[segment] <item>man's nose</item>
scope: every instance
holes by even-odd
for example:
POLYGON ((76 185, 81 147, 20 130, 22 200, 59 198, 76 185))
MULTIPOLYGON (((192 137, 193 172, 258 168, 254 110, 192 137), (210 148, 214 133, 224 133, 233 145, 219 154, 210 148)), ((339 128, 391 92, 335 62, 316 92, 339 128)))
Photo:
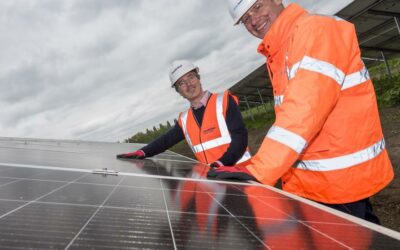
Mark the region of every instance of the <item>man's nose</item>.
POLYGON ((254 15, 252 15, 248 18, 250 18, 250 20, 252 27, 256 27, 257 21, 257 17, 254 15))

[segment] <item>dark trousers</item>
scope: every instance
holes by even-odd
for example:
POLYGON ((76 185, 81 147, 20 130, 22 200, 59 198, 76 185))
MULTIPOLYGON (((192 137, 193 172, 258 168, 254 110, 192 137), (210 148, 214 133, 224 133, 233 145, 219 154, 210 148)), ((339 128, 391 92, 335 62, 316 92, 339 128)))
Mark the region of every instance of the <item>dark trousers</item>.
POLYGON ((322 203, 322 204, 345 213, 355 216, 376 224, 380 225, 380 221, 378 217, 374 214, 372 205, 371 204, 368 198, 362 200, 350 203, 340 204, 328 204, 322 203))

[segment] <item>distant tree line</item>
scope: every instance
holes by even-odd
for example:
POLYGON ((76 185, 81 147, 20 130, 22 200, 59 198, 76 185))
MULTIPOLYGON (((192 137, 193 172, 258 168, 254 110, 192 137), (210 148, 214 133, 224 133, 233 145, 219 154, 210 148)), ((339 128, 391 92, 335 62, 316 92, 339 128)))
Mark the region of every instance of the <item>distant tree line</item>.
POLYGON ((137 133, 131 137, 127 139, 124 139, 125 143, 148 143, 159 136, 165 133, 172 127, 171 123, 167 120, 166 125, 164 125, 160 123, 158 128, 154 125, 152 129, 146 129, 146 131, 137 133))

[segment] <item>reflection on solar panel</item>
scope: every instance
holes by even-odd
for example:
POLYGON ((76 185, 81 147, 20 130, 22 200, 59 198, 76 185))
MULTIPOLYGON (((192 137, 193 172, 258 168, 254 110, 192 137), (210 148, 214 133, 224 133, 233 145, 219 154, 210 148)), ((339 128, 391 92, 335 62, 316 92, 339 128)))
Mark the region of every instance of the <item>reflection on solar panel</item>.
POLYGON ((140 146, 114 143, 97 143, 74 141, 28 140, 12 138, 0 138, 0 249, 130 249, 135 248, 158 249, 264 249, 400 249, 400 234, 365 222, 361 224, 318 208, 275 189, 254 184, 208 180, 203 178, 208 168, 185 157, 169 152, 150 159, 121 161, 114 158, 117 153, 133 150, 140 146), (93 174, 93 169, 98 169, 97 174, 93 174))

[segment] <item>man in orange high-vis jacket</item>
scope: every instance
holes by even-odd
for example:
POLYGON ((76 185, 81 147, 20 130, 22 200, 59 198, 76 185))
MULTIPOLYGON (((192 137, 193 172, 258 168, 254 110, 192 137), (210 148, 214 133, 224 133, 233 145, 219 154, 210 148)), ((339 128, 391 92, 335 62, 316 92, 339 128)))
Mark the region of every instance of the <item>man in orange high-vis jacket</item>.
POLYGON ((393 170, 386 150, 380 122, 374 89, 367 70, 362 61, 354 25, 340 18, 311 14, 296 4, 291 4, 285 8, 280 0, 229 0, 231 14, 236 24, 241 22, 251 34, 262 40, 257 51, 267 57, 267 67, 273 87, 275 102, 276 121, 270 129, 251 164, 241 169, 231 169, 219 168, 210 173, 217 178, 236 178, 237 172, 251 173, 257 180, 265 184, 272 185, 281 177, 283 190, 327 205, 362 218, 378 223, 378 219, 374 216, 368 198, 383 189, 393 178, 393 170))
POLYGON ((181 113, 177 123, 165 134, 157 138, 152 142, 139 150, 134 152, 116 155, 119 159, 140 159, 153 156, 163 152, 177 143, 185 139, 199 162, 207 164, 213 167, 239 165, 243 166, 247 164, 251 157, 250 153, 247 147, 248 143, 248 134, 239 109, 237 98, 227 92, 216 94, 207 91, 203 91, 200 80, 199 69, 192 62, 185 60, 181 60, 173 62, 170 73, 171 86, 184 98, 190 102, 190 108, 186 111, 181 113))

